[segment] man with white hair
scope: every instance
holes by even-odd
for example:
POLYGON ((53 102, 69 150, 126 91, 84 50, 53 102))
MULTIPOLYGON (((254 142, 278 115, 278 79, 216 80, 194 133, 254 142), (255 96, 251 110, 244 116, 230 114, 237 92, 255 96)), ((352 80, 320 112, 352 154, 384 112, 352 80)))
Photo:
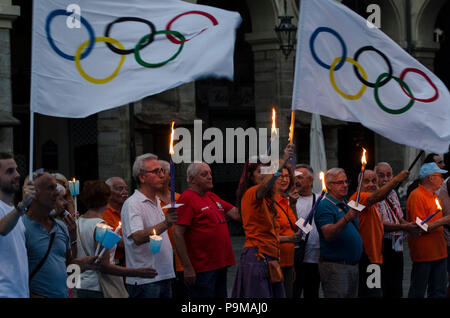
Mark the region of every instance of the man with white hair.
MULTIPOLYGON (((404 214, 402 210, 399 197, 393 188, 385 199, 377 203, 377 208, 380 213, 384 228, 383 243, 383 264, 381 268, 382 293, 384 298, 402 298, 403 294, 403 245, 400 239, 405 231, 412 235, 419 235, 420 229, 415 222, 407 222, 404 218, 404 214)), ((380 188, 391 181, 394 177, 392 169, 389 163, 385 162, 380 162, 375 167, 375 172, 377 176, 378 187, 380 188)))
POLYGON ((190 164, 187 170, 187 180, 190 187, 180 196, 178 203, 184 204, 178 210, 178 219, 174 229, 174 238, 176 248, 184 268, 184 279, 188 287, 188 294, 190 298, 227 298, 227 268, 235 264, 234 256, 226 220, 226 216, 240 222, 240 216, 236 208, 210 191, 213 187, 211 170, 208 164, 202 162, 190 164))
POLYGON ((172 248, 167 231, 177 219, 176 209, 170 209, 164 216, 157 193, 164 187, 164 170, 161 166, 156 155, 148 153, 137 157, 133 165, 133 176, 139 188, 124 203, 121 214, 126 262, 127 267, 134 268, 148 267, 152 263, 159 274, 154 278, 126 277, 126 284, 131 298, 172 298, 171 281, 174 277, 172 248), (151 235, 155 234, 161 236, 162 240, 161 250, 158 254, 152 254, 148 245, 151 235))
POLYGON ((345 171, 341 168, 332 168, 327 171, 325 175, 325 180, 327 193, 318 205, 315 217, 315 222, 319 233, 320 243, 320 248, 319 271, 325 298, 356 298, 358 295, 358 286, 359 274, 358 263, 360 259, 362 251, 362 241, 358 227, 358 211, 351 208, 347 205, 346 197, 348 193, 348 181, 345 171))
MULTIPOLYGON (((450 215, 443 217, 442 211, 432 217, 427 223, 428 227, 426 232, 417 237, 410 236, 408 240, 408 245, 410 249, 410 254, 413 265, 411 273, 411 281, 408 298, 424 298, 426 291, 429 298, 445 298, 447 290, 446 270, 447 250, 442 225, 450 224, 450 215)), ((442 174, 448 171, 440 169, 436 163, 432 162, 423 164, 420 170, 420 184, 410 195, 407 201, 406 214, 409 221, 416 221, 417 216, 423 221, 437 210, 437 205, 435 201, 437 198, 436 192, 441 187, 443 180, 442 174)))
MULTIPOLYGON (((109 186, 111 190, 111 196, 109 200, 107 210, 103 214, 103 220, 110 226, 114 229, 118 227, 121 221, 121 211, 124 203, 128 197, 128 187, 126 183, 122 178, 118 177, 110 177, 104 182, 109 186)), ((125 253, 123 239, 118 244, 115 252, 114 259, 115 264, 121 266, 125 266, 125 253)), ((122 236, 122 230, 120 227, 118 234, 122 236)))

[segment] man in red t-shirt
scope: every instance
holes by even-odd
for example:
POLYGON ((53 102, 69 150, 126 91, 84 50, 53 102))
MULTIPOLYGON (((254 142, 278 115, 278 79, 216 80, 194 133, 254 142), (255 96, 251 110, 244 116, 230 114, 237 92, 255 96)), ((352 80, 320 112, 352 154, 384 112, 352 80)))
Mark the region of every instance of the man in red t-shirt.
POLYGON ((240 222, 240 217, 236 208, 210 191, 213 187, 210 167, 205 163, 191 163, 187 170, 189 189, 183 192, 177 203, 184 204, 177 209, 178 215, 178 220, 175 224, 173 234, 175 246, 184 268, 184 279, 188 287, 189 298, 227 298, 227 292, 226 279, 228 267, 234 265, 235 261, 226 220, 227 216, 240 222))
MULTIPOLYGON (((409 176, 409 172, 405 170, 400 173, 382 187, 378 188, 377 176, 375 172, 371 170, 365 170, 363 178, 359 203, 366 207, 358 214, 359 225, 359 229, 363 244, 363 252, 359 264, 359 286, 358 293, 359 297, 373 297, 378 298, 382 297, 381 276, 379 280, 380 284, 372 286, 368 286, 368 282, 369 276, 373 274, 373 270, 369 266, 376 268, 372 265, 378 265, 378 272, 381 273, 381 268, 379 267, 383 262, 382 247, 384 230, 381 215, 377 208, 376 203, 383 201, 396 185, 404 180, 409 176)), ((357 195, 355 192, 349 200, 355 200, 357 195)))

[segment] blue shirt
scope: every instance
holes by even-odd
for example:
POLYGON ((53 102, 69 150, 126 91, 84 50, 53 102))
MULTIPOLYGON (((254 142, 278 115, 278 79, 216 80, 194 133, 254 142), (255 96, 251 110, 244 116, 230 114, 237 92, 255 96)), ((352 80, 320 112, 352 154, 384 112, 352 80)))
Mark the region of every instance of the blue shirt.
POLYGON ((66 253, 70 248, 70 240, 68 231, 66 226, 61 220, 54 220, 55 222, 49 233, 42 225, 32 220, 27 215, 23 215, 23 220, 26 230, 25 234, 27 251, 28 255, 29 271, 31 273, 41 261, 47 252, 50 240, 51 234, 55 232, 55 238, 47 259, 43 265, 30 282, 30 291, 34 294, 50 298, 68 298, 68 293, 66 263, 66 253))
POLYGON ((362 240, 358 228, 358 220, 356 217, 352 222, 348 222, 344 229, 331 242, 327 242, 324 238, 321 228, 322 227, 328 224, 336 224, 350 209, 345 199, 345 203, 340 202, 327 194, 318 205, 314 219, 319 233, 320 243, 320 256, 325 259, 331 261, 337 261, 358 262, 360 259, 362 251, 362 240))

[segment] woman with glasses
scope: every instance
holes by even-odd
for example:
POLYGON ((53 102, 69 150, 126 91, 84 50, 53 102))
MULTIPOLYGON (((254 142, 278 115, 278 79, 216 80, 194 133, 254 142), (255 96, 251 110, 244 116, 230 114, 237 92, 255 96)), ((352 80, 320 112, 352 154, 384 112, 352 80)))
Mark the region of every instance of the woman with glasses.
MULTIPOLYGON (((242 184, 243 181, 249 187, 242 196, 240 200, 240 209, 246 240, 241 254, 240 261, 236 276, 232 297, 237 298, 285 298, 286 294, 283 282, 271 280, 269 276, 268 267, 269 263, 276 265, 276 261, 280 260, 280 236, 279 232, 280 228, 276 220, 278 213, 275 205, 274 194, 275 196, 274 186, 275 182, 282 173, 282 169, 274 174, 270 173, 272 171, 263 171, 265 167, 258 163, 255 165, 248 165, 247 170, 239 188, 238 199, 245 188, 242 184)), ((282 162, 282 167, 293 154, 294 145, 288 144, 284 152, 284 156, 282 162)), ((279 272, 281 270, 278 263, 279 272)))
POLYGON ((281 266, 284 279, 284 285, 287 297, 292 299, 293 291, 293 282, 295 277, 294 268, 294 260, 295 248, 294 243, 300 240, 301 235, 297 233, 298 229, 295 223, 297 220, 289 204, 289 197, 286 195, 292 186, 293 182, 293 176, 290 168, 286 167, 282 169, 282 173, 275 183, 274 190, 274 196, 275 206, 278 216, 276 220, 280 228, 279 234, 280 236, 280 266, 281 266))

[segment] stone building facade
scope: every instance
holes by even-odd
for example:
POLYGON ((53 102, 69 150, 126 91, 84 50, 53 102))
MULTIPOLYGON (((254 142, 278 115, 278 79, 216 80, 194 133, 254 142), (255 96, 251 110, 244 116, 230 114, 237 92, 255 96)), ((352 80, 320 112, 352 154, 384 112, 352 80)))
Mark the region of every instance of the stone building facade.
MULTIPOLYGON (((202 119, 204 128, 211 127, 225 128, 270 127, 271 109, 274 105, 278 110, 277 122, 280 129, 280 147, 284 147, 288 140, 294 71, 295 51, 286 60, 279 48, 280 44, 273 28, 279 23, 278 17, 285 14, 294 16, 293 23, 297 24, 299 6, 297 0, 192 0, 188 2, 215 6, 239 12, 244 20, 237 34, 235 58, 235 82, 220 80, 203 80, 190 83, 154 96, 82 119, 67 119, 36 115, 35 161, 34 166, 58 170, 70 177, 74 176, 82 180, 93 178, 105 179, 113 175, 123 176, 131 185, 131 166, 135 156, 145 152, 154 152, 164 159, 168 159, 169 124, 174 119, 179 127, 185 127, 192 130, 194 119, 202 119)), ((14 151, 27 166, 28 151, 27 147, 29 95, 31 24, 31 4, 12 0, 0 0, 0 113, 0 145, 2 150, 14 151)), ((381 7, 381 29, 402 47, 450 85, 449 62, 439 56, 448 56, 450 26, 445 14, 450 12, 450 0, 343 0, 342 2, 363 16, 367 16, 366 7, 373 2, 381 7), (436 28, 444 32, 438 40, 436 28)), ((354 179, 359 168, 359 145, 364 145, 369 151, 369 165, 379 161, 389 161, 396 171, 406 168, 418 150, 395 143, 370 131, 359 125, 322 117, 328 167, 341 166, 347 170, 354 179)), ((217 193, 232 201, 236 187, 243 165, 212 164, 217 193)), ((295 142, 297 146, 297 162, 309 162, 309 133, 311 114, 296 111, 295 142)), ((176 167, 177 191, 186 188, 184 164, 176 167)))

